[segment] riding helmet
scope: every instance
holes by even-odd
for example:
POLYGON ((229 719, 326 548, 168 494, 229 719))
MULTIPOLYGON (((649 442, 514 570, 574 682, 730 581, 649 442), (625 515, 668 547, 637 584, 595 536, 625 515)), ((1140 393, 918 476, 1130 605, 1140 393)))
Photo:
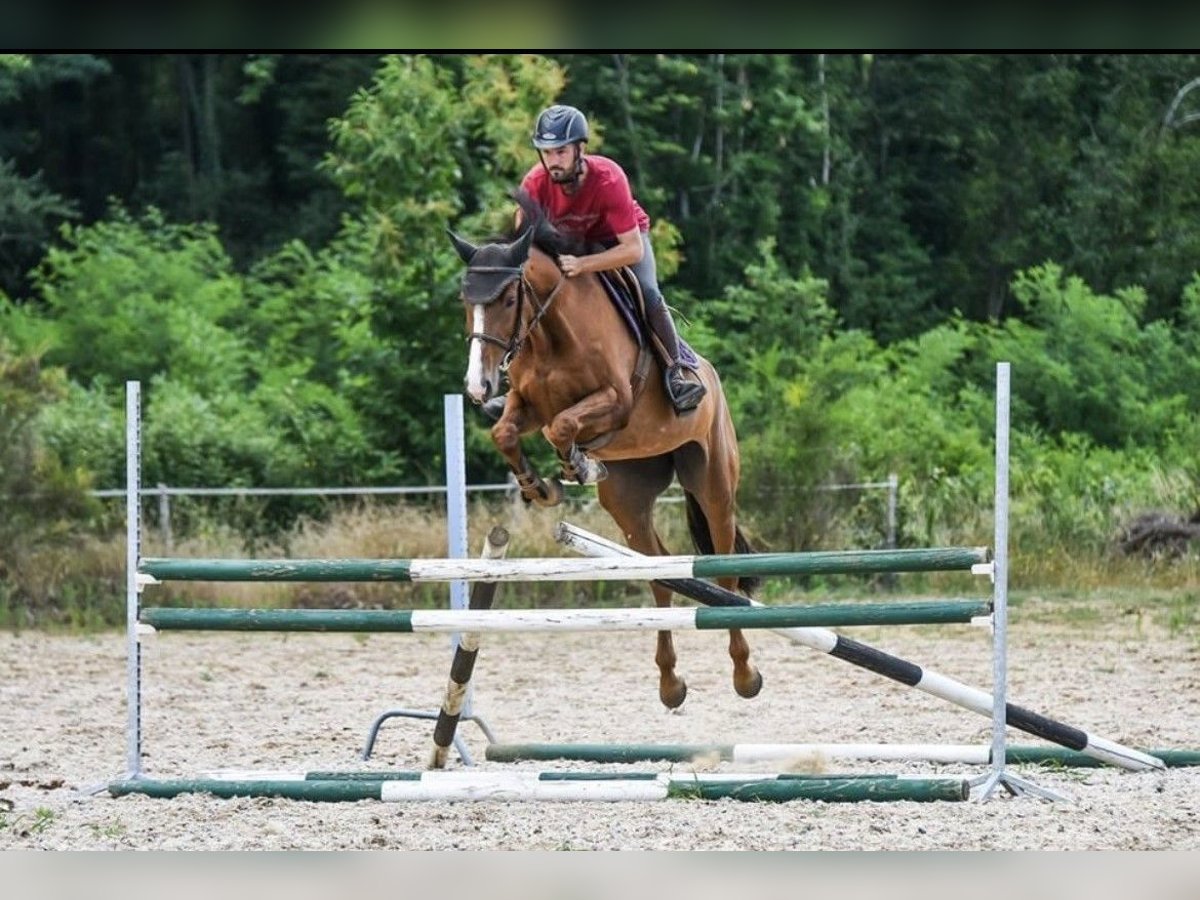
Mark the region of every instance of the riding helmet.
POLYGON ((575 107, 566 105, 554 105, 544 110, 538 117, 532 139, 533 146, 539 150, 556 148, 580 141, 586 141, 589 136, 588 123, 583 113, 575 107))

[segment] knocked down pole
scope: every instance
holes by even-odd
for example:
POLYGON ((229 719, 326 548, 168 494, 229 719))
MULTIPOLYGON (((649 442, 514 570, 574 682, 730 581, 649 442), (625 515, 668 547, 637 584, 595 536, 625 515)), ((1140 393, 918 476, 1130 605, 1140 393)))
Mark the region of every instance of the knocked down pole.
MULTIPOLYGON (((830 655, 991 718, 994 700, 991 694, 831 631, 818 628, 781 628, 772 630, 792 641, 830 655)), ((1131 770, 1166 769, 1163 760, 1062 723, 1008 702, 1005 708, 1007 725, 1110 764, 1131 770)), ((559 523, 555 538, 567 547, 587 556, 644 558, 642 554, 566 523, 559 523)), ((711 583, 692 579, 678 578, 658 582, 671 590, 707 605, 738 606, 757 606, 761 604, 711 583)))

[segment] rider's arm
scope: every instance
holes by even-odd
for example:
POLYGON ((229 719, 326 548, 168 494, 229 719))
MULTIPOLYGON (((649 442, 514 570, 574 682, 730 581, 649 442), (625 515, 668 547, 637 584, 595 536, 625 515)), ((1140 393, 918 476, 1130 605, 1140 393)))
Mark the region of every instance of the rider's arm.
MULTIPOLYGON (((572 258, 577 266, 571 272, 565 264, 564 269, 568 275, 576 275, 591 272, 605 271, 634 265, 641 261, 644 251, 640 231, 636 227, 617 236, 617 244, 599 253, 572 258)), ((568 259, 564 257, 559 262, 564 262, 568 259)))

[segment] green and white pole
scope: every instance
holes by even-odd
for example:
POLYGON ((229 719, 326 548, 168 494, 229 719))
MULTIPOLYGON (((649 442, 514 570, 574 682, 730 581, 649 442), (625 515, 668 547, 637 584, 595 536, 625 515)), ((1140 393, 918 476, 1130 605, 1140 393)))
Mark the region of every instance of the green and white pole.
POLYGON ((962 801, 968 798, 970 787, 965 779, 954 777, 932 778, 893 775, 830 777, 797 775, 729 774, 483 772, 467 770, 450 772, 355 773, 354 777, 341 777, 334 773, 263 773, 266 778, 249 773, 223 778, 151 781, 136 780, 111 783, 109 793, 115 797, 138 794, 159 798, 172 798, 189 793, 203 793, 222 798, 267 797, 329 802, 371 799, 389 802, 429 801, 452 802, 477 801, 599 801, 618 802, 678 799, 764 801, 819 800, 827 802, 890 801, 962 801))
POLYGON ((641 556, 616 559, 538 558, 492 560, 472 559, 266 559, 142 558, 139 571, 150 580, 266 582, 441 582, 459 579, 510 582, 650 580, 818 574, 852 574, 968 570, 988 562, 988 550, 982 547, 955 547, 947 548, 713 555, 705 556, 641 556))

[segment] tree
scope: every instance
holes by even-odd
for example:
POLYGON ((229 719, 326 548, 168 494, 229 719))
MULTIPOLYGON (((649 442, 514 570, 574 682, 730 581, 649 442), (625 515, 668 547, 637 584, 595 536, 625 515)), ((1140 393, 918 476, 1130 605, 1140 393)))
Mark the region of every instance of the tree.
MULTIPOLYGON (((409 56, 387 57, 370 86, 356 93, 345 115, 331 124, 332 150, 323 165, 356 208, 346 219, 338 241, 344 253, 371 276, 370 319, 378 350, 360 369, 369 389, 356 395, 362 413, 375 427, 387 450, 428 479, 437 480, 443 473, 441 441, 430 423, 442 421, 442 394, 460 391, 464 366, 462 313, 457 298, 461 264, 445 234, 448 224, 469 234, 485 229, 498 230, 511 222, 514 205, 503 194, 515 186, 529 164, 528 130, 538 109, 547 104, 562 81, 554 64, 536 57, 484 56, 446 60, 409 56)), ((500 460, 492 453, 473 455, 476 462, 496 470, 500 460)))
POLYGON ((85 494, 91 484, 85 471, 64 468, 60 460, 42 442, 38 422, 44 409, 64 394, 66 379, 62 369, 44 367, 38 355, 20 353, 0 334, 0 495, 6 512, 0 519, 0 583, 10 579, 18 581, 29 553, 44 544, 69 540, 81 521, 95 511, 95 502, 85 494))

